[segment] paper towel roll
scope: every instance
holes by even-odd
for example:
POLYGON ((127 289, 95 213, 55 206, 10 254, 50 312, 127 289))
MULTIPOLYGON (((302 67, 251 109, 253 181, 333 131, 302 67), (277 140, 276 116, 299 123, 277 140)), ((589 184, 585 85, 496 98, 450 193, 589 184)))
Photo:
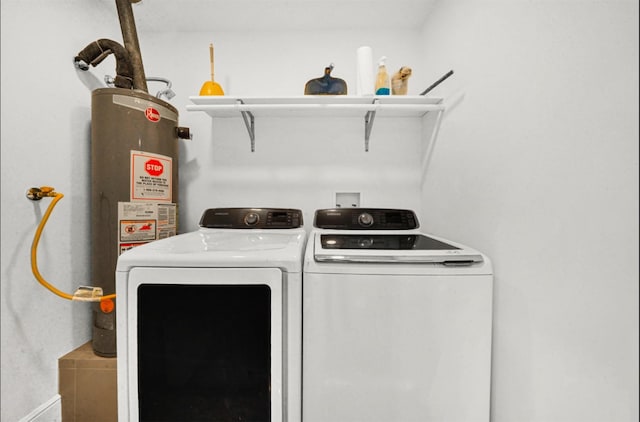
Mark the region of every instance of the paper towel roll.
POLYGON ((369 95, 373 96, 374 92, 374 82, 372 52, 371 46, 362 46, 357 49, 357 74, 356 95, 365 96, 369 95))

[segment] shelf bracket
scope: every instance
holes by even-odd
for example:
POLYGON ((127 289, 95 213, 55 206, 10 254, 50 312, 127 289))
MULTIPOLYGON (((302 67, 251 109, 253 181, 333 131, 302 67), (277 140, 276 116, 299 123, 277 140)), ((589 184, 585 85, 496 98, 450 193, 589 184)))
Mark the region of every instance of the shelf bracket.
MULTIPOLYGON (((249 134, 251 145, 251 152, 255 152, 255 122, 254 115, 248 111, 240 110, 246 127, 249 134)), ((237 99, 238 104, 245 104, 241 99, 237 99)))
MULTIPOLYGON (((426 149, 423 153, 422 162, 422 185, 424 185, 426 179, 427 171, 429 167, 431 158, 433 154, 434 147, 437 140, 438 134, 444 114, 444 109, 439 109, 435 115, 431 128, 431 132, 426 149)), ((423 126, 429 126, 429 124, 425 123, 425 117, 423 117, 423 126)))
MULTIPOLYGON (((371 110, 366 112, 365 118, 365 152, 369 152, 369 141, 372 128, 376 113, 376 110, 371 110)), ((375 98, 372 103, 372 104, 376 105, 379 101, 375 98)))

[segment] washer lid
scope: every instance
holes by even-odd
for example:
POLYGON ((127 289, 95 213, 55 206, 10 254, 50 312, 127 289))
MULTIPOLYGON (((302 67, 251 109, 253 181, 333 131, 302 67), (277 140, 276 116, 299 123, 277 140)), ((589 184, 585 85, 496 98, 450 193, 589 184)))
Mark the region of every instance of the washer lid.
POLYGON ((314 253, 314 259, 319 262, 349 262, 372 263, 437 263, 447 265, 469 265, 483 261, 482 254, 463 245, 415 232, 385 233, 369 231, 365 233, 354 234, 342 232, 317 232, 315 236, 314 253))

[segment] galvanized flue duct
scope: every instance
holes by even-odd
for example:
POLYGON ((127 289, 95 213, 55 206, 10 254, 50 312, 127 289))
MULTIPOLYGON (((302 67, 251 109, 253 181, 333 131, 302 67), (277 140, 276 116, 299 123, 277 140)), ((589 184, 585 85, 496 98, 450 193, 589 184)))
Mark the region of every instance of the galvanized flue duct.
POLYGON ((140 0, 116 0, 116 4, 123 38, 124 46, 129 55, 129 60, 131 64, 133 72, 133 89, 142 91, 148 93, 147 83, 142 60, 138 39, 136 27, 131 2, 137 2, 140 0))

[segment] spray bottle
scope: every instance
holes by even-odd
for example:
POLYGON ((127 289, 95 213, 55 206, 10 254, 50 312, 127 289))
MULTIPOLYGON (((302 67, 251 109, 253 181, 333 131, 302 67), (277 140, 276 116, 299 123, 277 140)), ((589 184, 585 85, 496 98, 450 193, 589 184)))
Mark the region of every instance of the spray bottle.
POLYGON ((385 62, 387 58, 384 56, 380 58, 378 66, 378 72, 375 85, 375 95, 390 95, 390 81, 385 62))

